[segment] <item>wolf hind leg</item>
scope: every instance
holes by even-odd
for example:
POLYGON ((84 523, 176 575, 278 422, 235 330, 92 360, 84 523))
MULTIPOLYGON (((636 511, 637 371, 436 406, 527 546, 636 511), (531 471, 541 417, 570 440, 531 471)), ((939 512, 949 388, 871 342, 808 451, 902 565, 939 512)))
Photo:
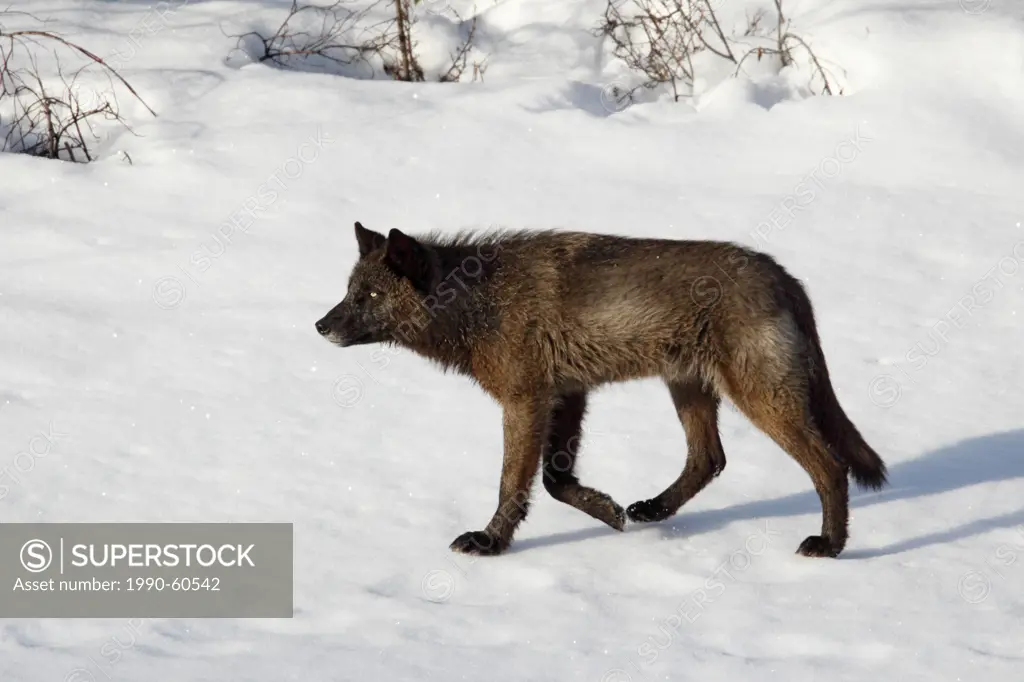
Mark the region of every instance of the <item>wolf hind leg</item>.
POLYGON ((807 537, 798 548, 797 553, 811 557, 835 557, 844 549, 848 535, 848 483, 846 467, 834 458, 817 427, 804 410, 793 409, 781 414, 768 414, 755 412, 752 421, 800 464, 810 476, 821 503, 823 517, 820 535, 807 537))
POLYGON ((542 473, 544 487, 552 497, 585 513, 617 530, 622 530, 625 522, 625 514, 622 508, 607 494, 579 483, 574 471, 580 444, 581 428, 586 409, 586 392, 562 395, 552 411, 548 438, 543 454, 542 473))
POLYGON ((807 388, 810 382, 809 370, 800 368, 799 362, 793 362, 794 368, 782 375, 779 382, 767 380, 766 376, 751 375, 752 381, 740 382, 731 376, 729 396, 737 406, 756 426, 770 437, 808 473, 819 496, 823 513, 821 535, 807 537, 797 549, 797 553, 811 557, 835 557, 844 549, 848 535, 848 467, 833 455, 823 434, 810 411, 810 400, 807 388))
POLYGON ((720 400, 717 394, 698 379, 684 381, 666 380, 679 418, 685 431, 687 442, 687 459, 682 473, 670 486, 654 498, 637 502, 627 507, 627 514, 632 521, 639 522, 659 521, 674 515, 680 507, 690 500, 725 469, 726 457, 720 441, 717 419, 720 400))

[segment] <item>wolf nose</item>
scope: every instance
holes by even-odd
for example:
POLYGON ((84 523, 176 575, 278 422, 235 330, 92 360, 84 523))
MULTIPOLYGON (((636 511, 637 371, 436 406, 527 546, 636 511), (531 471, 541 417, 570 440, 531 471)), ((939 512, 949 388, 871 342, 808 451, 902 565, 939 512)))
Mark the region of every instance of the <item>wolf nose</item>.
POLYGON ((330 331, 327 325, 323 324, 322 320, 315 323, 315 327, 319 334, 325 337, 330 331))

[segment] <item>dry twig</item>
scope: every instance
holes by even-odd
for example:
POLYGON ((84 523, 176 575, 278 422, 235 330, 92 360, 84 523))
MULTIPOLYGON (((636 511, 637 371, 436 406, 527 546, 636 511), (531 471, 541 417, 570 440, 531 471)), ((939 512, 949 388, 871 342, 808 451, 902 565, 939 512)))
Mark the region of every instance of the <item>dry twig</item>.
POLYGON ((296 61, 322 60, 335 66, 347 67, 358 63, 371 66, 370 57, 381 55, 392 46, 395 37, 391 30, 393 19, 364 27, 359 25, 380 2, 376 2, 360 10, 348 9, 349 0, 339 0, 327 6, 300 5, 297 0, 293 0, 288 14, 272 34, 264 35, 258 31, 251 31, 235 36, 237 49, 247 51, 257 62, 268 62, 284 67, 294 67, 296 61), (246 50, 247 44, 256 44, 256 50, 246 50))
MULTIPOLYGON (((113 88, 115 79, 155 117, 155 112, 119 72, 95 53, 51 31, 36 30, 6 31, 0 25, 0 111, 7 110, 11 112, 6 120, 0 120, 0 128, 5 128, 1 150, 28 154, 48 158, 87 162, 95 160, 90 145, 98 139, 92 127, 96 118, 115 122, 132 132, 120 112, 113 88), (79 82, 91 67, 99 68, 111 86, 109 94, 90 91, 91 102, 83 104, 79 82), (56 64, 58 85, 49 84, 42 76, 37 57, 39 50, 50 50, 56 64), (68 76, 61 65, 60 56, 62 48, 85 62, 68 76)), ((38 20, 26 13, 6 11, 0 15, 22 15, 38 20)))

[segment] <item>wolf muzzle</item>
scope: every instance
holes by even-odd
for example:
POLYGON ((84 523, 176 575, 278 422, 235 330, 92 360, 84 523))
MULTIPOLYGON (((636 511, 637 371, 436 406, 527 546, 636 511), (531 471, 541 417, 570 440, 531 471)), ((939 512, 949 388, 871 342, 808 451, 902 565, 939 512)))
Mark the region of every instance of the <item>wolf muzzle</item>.
POLYGON ((327 316, 316 322, 315 325, 316 331, 324 338, 330 342, 342 347, 350 345, 349 334, 344 333, 343 329, 344 325, 340 324, 338 320, 332 320, 327 316))
POLYGON ((315 326, 317 333, 330 342, 341 347, 345 347, 370 342, 372 335, 360 332, 359 328, 354 328, 353 319, 349 316, 341 316, 329 314, 316 322, 315 326))

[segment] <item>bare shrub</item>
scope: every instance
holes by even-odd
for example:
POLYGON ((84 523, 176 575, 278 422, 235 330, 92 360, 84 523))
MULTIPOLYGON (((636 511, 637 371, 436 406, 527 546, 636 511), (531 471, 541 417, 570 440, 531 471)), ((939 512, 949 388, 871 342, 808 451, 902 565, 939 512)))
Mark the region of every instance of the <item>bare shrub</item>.
POLYGON ((327 6, 301 5, 293 0, 287 15, 273 33, 266 35, 258 31, 252 31, 235 36, 237 49, 246 53, 257 62, 268 62, 281 67, 335 70, 342 67, 365 66, 372 70, 372 57, 381 55, 391 48, 396 36, 393 30, 393 20, 371 23, 366 21, 369 14, 381 3, 375 2, 359 10, 349 8, 353 4, 348 0, 339 0, 327 6))
POLYGON ((416 57, 414 40, 412 36, 412 28, 416 21, 416 14, 413 8, 413 4, 418 4, 418 0, 392 0, 395 14, 395 28, 397 35, 398 55, 386 60, 385 71, 395 80, 411 82, 425 81, 424 72, 416 57))
MULTIPOLYGON (((470 22, 465 39, 459 45, 455 52, 450 54, 451 60, 451 65, 446 72, 439 77, 440 82, 459 82, 468 66, 469 54, 473 47, 477 24, 477 17, 474 15, 470 22)), ((482 80, 486 67, 486 57, 483 61, 473 63, 473 81, 482 80)), ((452 10, 453 14, 459 19, 460 23, 465 22, 452 10)))
MULTIPOLYGON (((236 49, 244 52, 257 62, 268 62, 284 68, 333 71, 347 75, 356 75, 352 67, 364 66, 370 68, 370 77, 374 75, 373 63, 381 63, 384 74, 397 81, 420 82, 428 79, 417 55, 416 42, 413 35, 420 0, 379 0, 356 10, 354 0, 338 0, 327 6, 303 5, 293 0, 288 14, 272 33, 253 31, 233 36, 236 40, 236 49), (378 20, 371 19, 374 15, 386 17, 378 20)), ((451 56, 451 64, 436 77, 441 82, 458 82, 467 69, 476 29, 476 17, 470 23, 467 36, 451 56)), ((474 80, 483 75, 484 63, 473 63, 474 80)), ((443 11, 451 14, 462 24, 462 18, 447 6, 443 11)))
MULTIPOLYGON (((775 47, 756 47, 749 49, 737 63, 736 73, 739 73, 745 60, 753 55, 760 61, 766 54, 777 57, 782 68, 794 65, 794 50, 803 50, 812 66, 812 72, 808 86, 813 92, 815 88, 815 80, 819 85, 818 94, 832 95, 836 94, 843 95, 843 89, 839 88, 837 93, 835 83, 836 77, 822 62, 803 38, 790 31, 790 20, 785 17, 782 7, 782 0, 773 0, 776 12, 775 47)), ((748 24, 748 35, 764 35, 760 28, 760 20, 765 13, 761 12, 753 17, 748 24)))
POLYGON ((614 55, 623 61, 629 69, 642 75, 644 81, 632 89, 620 89, 615 97, 631 100, 638 89, 668 86, 675 101, 692 94, 696 73, 695 60, 700 56, 711 55, 735 66, 735 74, 739 74, 745 60, 751 56, 776 58, 780 69, 794 64, 793 50, 803 48, 813 65, 813 78, 821 79, 821 94, 834 94, 831 76, 805 41, 791 31, 789 21, 783 17, 782 0, 773 0, 776 18, 774 30, 761 26, 766 13, 762 11, 748 17, 746 27, 741 36, 726 32, 711 0, 608 0, 603 16, 594 33, 611 41, 614 55), (743 44, 751 40, 760 44, 751 47, 743 44))
MULTIPOLYGON (((154 116, 154 112, 117 70, 91 51, 50 31, 36 30, 6 31, 0 23, 0 130, 3 134, 0 150, 74 162, 90 162, 96 158, 91 148, 99 139, 95 132, 94 121, 99 119, 116 123, 131 132, 131 128, 120 114, 115 91, 115 82, 120 84, 154 116), (94 88, 81 89, 90 69, 97 70, 105 77, 111 89, 102 92, 94 88), (57 78, 44 78, 38 59, 40 52, 49 55, 56 66, 57 78), (77 66, 68 76, 61 64, 61 55, 71 55, 77 66)), ((31 16, 21 12, 0 12, 0 19, 16 14, 31 16)))

